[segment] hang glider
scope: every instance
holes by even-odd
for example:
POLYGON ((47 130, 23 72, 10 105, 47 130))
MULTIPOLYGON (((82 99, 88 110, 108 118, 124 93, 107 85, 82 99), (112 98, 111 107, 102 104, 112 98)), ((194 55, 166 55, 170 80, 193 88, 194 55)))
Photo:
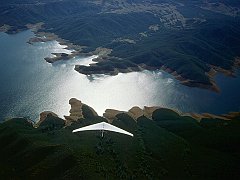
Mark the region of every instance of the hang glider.
POLYGON ((76 129, 72 131, 73 133, 83 131, 99 130, 102 132, 102 138, 103 136, 104 131, 111 131, 124 134, 134 137, 132 136, 134 135, 122 129, 117 127, 105 122, 100 122, 102 123, 98 123, 91 125, 76 129))

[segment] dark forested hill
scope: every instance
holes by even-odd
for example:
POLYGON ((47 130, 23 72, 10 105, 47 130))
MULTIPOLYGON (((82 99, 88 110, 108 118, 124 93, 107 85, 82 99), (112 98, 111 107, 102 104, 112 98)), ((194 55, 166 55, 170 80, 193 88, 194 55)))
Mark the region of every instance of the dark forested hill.
POLYGON ((70 126, 63 128, 64 124, 62 119, 53 116, 49 116, 42 122, 38 128, 34 128, 32 124, 28 120, 21 118, 12 119, 0 124, 0 175, 2 179, 42 179, 46 178, 57 179, 166 179, 237 179, 239 176, 239 167, 240 163, 239 144, 240 139, 239 132, 240 129, 239 116, 230 121, 226 121, 218 119, 204 119, 199 123, 194 118, 180 116, 176 113, 170 110, 164 109, 158 109, 153 114, 153 121, 143 116, 137 118, 137 122, 125 113, 117 115, 113 122, 114 125, 133 133, 134 137, 124 135, 110 132, 105 132, 104 138, 101 138, 101 133, 92 131, 73 134, 71 131, 76 128, 102 121, 107 121, 104 118, 85 114, 87 118, 83 118, 70 126))

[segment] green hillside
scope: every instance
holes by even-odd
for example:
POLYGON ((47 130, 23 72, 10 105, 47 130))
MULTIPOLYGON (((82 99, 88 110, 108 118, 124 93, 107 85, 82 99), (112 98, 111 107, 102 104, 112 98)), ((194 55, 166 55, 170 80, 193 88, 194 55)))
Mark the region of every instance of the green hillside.
POLYGON ((124 129, 134 134, 134 138, 124 135, 110 132, 106 132, 102 139, 100 132, 85 132, 74 134, 71 132, 73 129, 105 120, 104 118, 95 116, 90 118, 82 119, 68 127, 63 128, 63 121, 59 118, 48 116, 45 120, 38 128, 34 128, 32 123, 22 118, 15 118, 0 124, 0 176, 4 179, 42 179, 46 178, 59 179, 74 179, 78 178, 83 179, 233 179, 239 177, 240 153, 239 155, 240 129, 240 116, 230 121, 226 121, 215 119, 203 119, 200 124, 195 119, 188 117, 182 117, 170 110, 161 109, 155 111, 153 115, 153 121, 143 116, 136 121, 126 114, 119 114, 113 122, 114 125, 124 129))

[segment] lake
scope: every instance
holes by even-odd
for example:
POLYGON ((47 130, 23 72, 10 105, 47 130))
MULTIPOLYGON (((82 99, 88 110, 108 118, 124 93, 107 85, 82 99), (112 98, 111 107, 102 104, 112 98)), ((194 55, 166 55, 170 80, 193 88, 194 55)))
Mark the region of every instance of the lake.
POLYGON ((219 74, 215 78, 221 90, 221 94, 202 89, 183 86, 170 75, 162 71, 153 71, 133 72, 125 74, 120 73, 116 76, 99 75, 87 76, 80 74, 74 70, 74 65, 79 64, 88 65, 93 57, 76 57, 68 61, 62 61, 52 64, 47 63, 43 58, 51 56, 52 52, 61 52, 70 53, 61 45, 55 41, 43 43, 36 43, 32 45, 26 43, 34 34, 30 31, 25 31, 17 34, 11 35, 0 33, 0 81, 1 85, 0 92, 0 119, 11 117, 20 116, 28 117, 34 120, 38 119, 39 115, 42 111, 53 111, 61 117, 69 114, 70 106, 68 102, 70 98, 74 97, 94 108, 101 116, 107 108, 122 110, 127 110, 134 106, 161 106, 169 108, 173 108, 183 112, 196 112, 200 113, 205 112, 220 114, 226 113, 230 111, 240 111, 240 75, 239 70, 237 78, 232 78, 219 74))

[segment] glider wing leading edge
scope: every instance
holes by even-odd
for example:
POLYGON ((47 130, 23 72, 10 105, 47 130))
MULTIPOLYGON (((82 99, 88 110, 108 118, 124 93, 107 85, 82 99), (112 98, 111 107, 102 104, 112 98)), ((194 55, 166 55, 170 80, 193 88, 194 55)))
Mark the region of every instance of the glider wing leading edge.
POLYGON ((117 127, 105 122, 100 122, 102 123, 99 123, 91 125, 76 129, 72 131, 73 133, 81 131, 89 131, 94 130, 107 131, 111 131, 124 134, 134 137, 132 136, 134 135, 122 129, 117 127))

